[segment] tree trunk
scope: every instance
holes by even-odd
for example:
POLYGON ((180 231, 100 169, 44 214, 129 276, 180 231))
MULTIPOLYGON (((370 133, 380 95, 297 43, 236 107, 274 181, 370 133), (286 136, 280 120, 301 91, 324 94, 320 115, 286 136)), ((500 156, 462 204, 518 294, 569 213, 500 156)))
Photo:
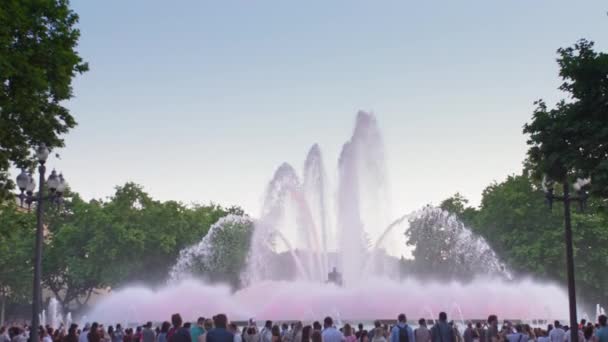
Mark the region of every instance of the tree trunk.
POLYGON ((5 311, 6 297, 3 293, 1 294, 0 295, 0 326, 4 326, 5 318, 5 311))

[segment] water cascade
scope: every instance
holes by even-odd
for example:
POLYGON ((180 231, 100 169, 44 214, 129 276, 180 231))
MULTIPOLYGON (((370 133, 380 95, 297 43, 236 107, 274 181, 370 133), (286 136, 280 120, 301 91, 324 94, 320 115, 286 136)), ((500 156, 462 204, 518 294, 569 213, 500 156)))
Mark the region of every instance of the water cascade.
POLYGON ((222 219, 197 243, 183 250, 171 271, 167 285, 154 291, 145 287, 135 286, 115 290, 99 302, 88 315, 91 319, 107 323, 131 321, 161 321, 179 311, 186 320, 223 312, 233 319, 319 319, 326 314, 345 321, 395 318, 399 312, 406 312, 408 316, 435 319, 434 314, 444 310, 458 320, 485 318, 490 313, 496 313, 503 319, 550 319, 567 317, 567 298, 562 287, 527 279, 514 280, 512 274, 484 239, 476 235, 454 216, 440 209, 428 206, 416 211, 398 216, 396 220, 389 220, 389 190, 383 141, 375 116, 366 112, 358 112, 352 136, 343 146, 337 162, 337 183, 332 193, 321 148, 315 143, 306 156, 301 179, 291 164, 284 163, 279 166, 266 187, 259 215, 255 218, 231 216, 222 219), (214 238, 229 222, 253 222, 254 227, 244 270, 240 275, 241 288, 233 292, 228 286, 192 279, 193 269, 213 269, 214 263, 221 263, 214 238), (423 267, 429 274, 420 273, 421 260, 412 260, 412 256, 432 252, 432 248, 441 248, 440 258, 423 267), (342 275, 343 286, 328 282, 328 273, 334 269, 342 275), (435 264, 444 267, 443 274, 433 274, 435 264), (134 310, 120 309, 127 302, 134 310))

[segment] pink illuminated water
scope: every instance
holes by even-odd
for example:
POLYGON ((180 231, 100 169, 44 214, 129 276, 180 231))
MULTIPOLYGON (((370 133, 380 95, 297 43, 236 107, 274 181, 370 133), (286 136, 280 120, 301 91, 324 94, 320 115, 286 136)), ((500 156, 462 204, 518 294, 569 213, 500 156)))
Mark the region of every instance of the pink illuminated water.
POLYGON ((567 317, 567 296, 560 287, 531 280, 512 281, 511 274, 484 239, 476 235, 453 216, 436 208, 426 207, 391 222, 387 209, 389 193, 383 142, 375 115, 359 111, 352 136, 343 146, 337 165, 338 180, 334 193, 330 190, 320 147, 314 144, 304 162, 303 182, 293 167, 286 162, 277 168, 266 189, 260 215, 254 222, 254 231, 245 270, 241 276, 245 287, 234 293, 225 285, 212 285, 190 278, 190 266, 195 261, 209 262, 205 259, 214 248, 210 237, 227 223, 250 219, 245 217, 229 216, 219 221, 201 241, 184 250, 171 271, 169 284, 156 291, 143 287, 128 287, 105 296, 87 315, 90 319, 108 323, 120 323, 167 320, 172 313, 179 312, 188 320, 223 312, 233 319, 318 320, 328 315, 347 320, 391 319, 403 311, 412 319, 423 318, 431 319, 428 313, 450 312, 469 319, 481 319, 493 313, 502 318, 521 319, 547 319, 567 317), (420 218, 434 222, 432 229, 448 230, 453 238, 449 257, 478 269, 478 274, 464 284, 453 282, 422 282, 411 275, 403 279, 396 266, 400 256, 409 255, 405 242, 405 232, 412 220, 420 218), (345 287, 326 284, 328 270, 336 266, 344 276, 345 287))
POLYGON ((397 313, 404 312, 412 319, 429 318, 429 312, 451 311, 455 302, 461 308, 463 317, 470 319, 484 319, 491 313, 498 313, 500 318, 521 319, 527 320, 536 319, 566 318, 568 305, 564 291, 557 286, 540 284, 529 280, 510 282, 480 278, 473 282, 465 285, 457 283, 421 283, 415 280, 400 282, 384 279, 365 280, 354 286, 346 288, 306 281, 288 282, 262 281, 232 294, 228 287, 215 285, 211 286, 195 280, 187 280, 155 291, 142 287, 132 287, 112 293, 99 303, 86 317, 108 324, 168 320, 172 313, 180 312, 185 319, 194 320, 200 316, 208 317, 219 312, 227 313, 232 320, 245 320, 250 318, 280 320, 319 320, 328 315, 350 321, 380 319, 394 319, 397 313))

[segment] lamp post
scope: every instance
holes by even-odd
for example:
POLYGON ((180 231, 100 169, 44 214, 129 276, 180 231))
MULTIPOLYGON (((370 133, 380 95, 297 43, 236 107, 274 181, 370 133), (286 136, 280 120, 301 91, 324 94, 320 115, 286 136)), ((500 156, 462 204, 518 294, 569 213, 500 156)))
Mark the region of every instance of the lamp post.
POLYGON ((35 245, 35 253, 32 308, 32 320, 30 330, 30 342, 39 342, 39 314, 41 311, 41 307, 42 288, 41 284, 43 233, 44 228, 43 223, 43 210, 45 201, 52 203, 59 203, 67 186, 62 174, 57 175, 54 169, 46 182, 50 194, 45 196, 44 191, 46 169, 45 164, 49 154, 48 148, 42 143, 36 150, 36 156, 39 164, 38 168, 39 174, 38 193, 34 194, 36 183, 32 174, 27 174, 24 169, 18 176, 16 180, 20 192, 19 197, 21 207, 24 207, 24 202, 30 209, 32 203, 36 201, 36 217, 37 221, 35 245))
POLYGON ((584 188, 589 182, 588 178, 584 180, 579 179, 572 185, 576 193, 575 197, 570 194, 570 182, 566 176, 563 182, 563 192, 561 196, 554 193, 553 181, 545 178, 542 183, 543 188, 550 210, 555 199, 564 203, 565 242, 566 246, 567 276, 569 305, 570 331, 570 342, 578 342, 578 327, 575 284, 574 263, 570 209, 571 202, 578 202, 580 210, 584 210, 588 195, 584 188))

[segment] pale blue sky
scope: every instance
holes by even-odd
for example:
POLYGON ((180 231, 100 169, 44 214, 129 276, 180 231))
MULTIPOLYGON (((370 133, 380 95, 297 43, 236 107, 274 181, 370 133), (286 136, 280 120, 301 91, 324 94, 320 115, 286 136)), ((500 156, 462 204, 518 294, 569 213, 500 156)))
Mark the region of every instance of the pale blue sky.
POLYGON ((110 196, 114 186, 130 180, 142 184, 155 198, 240 205, 257 217, 264 186, 280 163, 287 160, 300 170, 308 147, 316 141, 322 146, 329 175, 335 180, 337 157, 342 144, 350 137, 357 109, 374 110, 384 133, 393 198, 392 213, 407 212, 460 191, 477 205, 484 186, 520 170, 526 147, 521 127, 530 118, 534 100, 541 97, 554 101, 559 95, 555 49, 585 37, 595 41, 600 49, 608 48, 608 4, 604 1, 306 1, 231 1, 73 0, 73 8, 79 13, 82 36, 79 49, 91 70, 73 84, 76 98, 68 104, 80 125, 67 136, 61 160, 49 163, 64 171, 72 187, 87 198, 110 196))

